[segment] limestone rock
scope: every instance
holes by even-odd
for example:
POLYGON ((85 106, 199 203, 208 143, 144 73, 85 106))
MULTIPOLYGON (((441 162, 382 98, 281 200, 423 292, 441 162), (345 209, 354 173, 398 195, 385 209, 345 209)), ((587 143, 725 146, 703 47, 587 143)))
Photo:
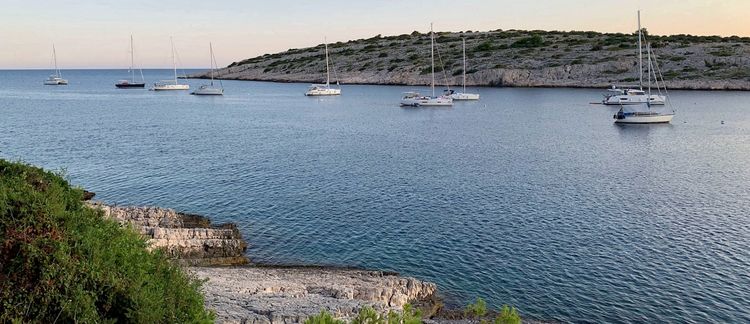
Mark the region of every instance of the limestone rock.
POLYGON ((301 323, 308 317, 326 309, 338 318, 349 319, 356 315, 364 306, 370 306, 379 311, 384 313, 390 310, 401 310, 404 304, 431 299, 436 292, 435 284, 383 272, 345 269, 304 267, 285 267, 279 268, 259 267, 209 268, 190 268, 197 277, 208 280, 204 286, 207 307, 216 310, 218 322, 227 323, 301 323))
POLYGON ((173 210, 155 207, 127 207, 111 206, 100 203, 89 203, 93 207, 102 210, 105 216, 131 226, 147 237, 151 247, 163 250, 165 254, 179 260, 182 264, 195 265, 236 265, 249 263, 245 254, 247 244, 234 224, 228 224, 213 226, 207 218, 196 215, 180 213, 173 210))

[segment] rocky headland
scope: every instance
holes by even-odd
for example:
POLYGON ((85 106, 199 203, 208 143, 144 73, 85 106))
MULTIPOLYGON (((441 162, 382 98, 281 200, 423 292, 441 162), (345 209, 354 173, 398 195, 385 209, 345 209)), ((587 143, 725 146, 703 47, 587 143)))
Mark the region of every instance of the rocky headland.
MULTIPOLYGON (((462 39, 466 39, 468 63, 466 83, 470 86, 532 87, 587 87, 602 88, 614 85, 631 85, 637 82, 636 35, 619 33, 497 30, 485 32, 436 32, 438 56, 438 79, 441 84, 460 85, 462 76, 462 39)), ((750 38, 682 35, 660 36, 649 35, 647 39, 651 42, 668 89, 729 90, 750 90, 750 38)), ((423 85, 430 84, 430 34, 415 31, 411 34, 355 40, 328 44, 335 72, 333 76, 343 84, 423 85)), ((320 82, 325 80, 324 48, 323 44, 314 47, 289 50, 285 52, 265 55, 236 62, 216 72, 221 79, 285 82, 320 82)), ((200 78, 209 77, 208 71, 189 76, 200 78)))

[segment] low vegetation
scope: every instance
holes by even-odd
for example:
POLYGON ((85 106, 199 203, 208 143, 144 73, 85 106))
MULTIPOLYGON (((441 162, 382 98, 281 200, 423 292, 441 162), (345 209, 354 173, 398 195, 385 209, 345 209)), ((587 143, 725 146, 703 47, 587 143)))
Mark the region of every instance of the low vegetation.
MULTIPOLYGON (((382 314, 370 307, 366 307, 362 308, 356 317, 352 319, 351 324, 417 324, 422 323, 422 316, 421 311, 414 308, 409 304, 406 304, 403 308, 402 312, 390 311, 386 314, 382 314)), ((345 322, 341 320, 335 319, 331 313, 323 309, 319 314, 309 317, 305 322, 305 324, 345 324, 345 322)))
POLYGON ((74 323, 128 322, 137 323, 212 323, 215 316, 204 308, 203 297, 199 290, 201 283, 188 276, 159 252, 149 252, 145 242, 135 231, 103 218, 101 212, 86 207, 82 201, 84 191, 70 186, 63 176, 21 163, 14 163, 0 159, 0 322, 74 323))
MULTIPOLYGON (((589 81, 616 83, 635 76, 636 44, 635 31, 628 33, 602 33, 590 31, 494 30, 486 31, 436 32, 436 45, 438 64, 436 71, 442 84, 443 69, 452 83, 459 82, 462 71, 462 41, 465 40, 468 63, 467 73, 471 83, 474 73, 501 69, 534 71, 554 68, 567 71, 569 67, 595 66, 588 70, 593 73, 552 74, 557 78, 581 78, 582 85, 589 81), (599 65, 615 64, 631 67, 623 72, 599 65)), ((377 83, 403 82, 407 78, 423 81, 429 72, 430 56, 430 33, 415 32, 390 37, 379 35, 370 38, 330 44, 330 55, 342 80, 349 78, 362 82, 368 80, 377 83)), ((683 35, 651 35, 644 29, 647 38, 658 57, 661 70, 668 75, 670 70, 673 80, 703 81, 712 80, 730 81, 734 80, 749 81, 742 69, 750 65, 750 37, 730 37, 683 35)), ((247 79, 261 80, 298 81, 315 77, 323 78, 323 45, 265 55, 232 63, 233 73, 247 72, 247 79)), ((485 86, 493 80, 483 80, 485 86)), ((485 74, 476 78, 487 78, 485 74)))
MULTIPOLYGON (((521 318, 516 309, 505 304, 499 311, 488 311, 486 302, 482 299, 478 298, 475 303, 467 305, 461 316, 455 316, 455 312, 451 312, 443 319, 450 320, 456 320, 469 319, 484 324, 521 324, 521 318)), ((390 311, 387 313, 381 313, 370 307, 365 307, 361 309, 357 316, 350 321, 351 324, 418 324, 422 323, 422 312, 408 304, 403 307, 402 312, 390 311)), ((335 318, 334 315, 326 310, 322 310, 319 314, 309 317, 304 324, 344 324, 347 322, 335 318)), ((443 317, 438 314, 439 319, 443 317)))

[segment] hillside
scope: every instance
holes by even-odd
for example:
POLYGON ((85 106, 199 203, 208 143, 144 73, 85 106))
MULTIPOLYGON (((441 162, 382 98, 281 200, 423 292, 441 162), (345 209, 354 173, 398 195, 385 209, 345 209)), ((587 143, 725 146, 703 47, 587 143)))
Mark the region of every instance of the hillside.
MULTIPOLYGON (((497 30, 486 32, 436 32, 437 48, 444 67, 437 67, 439 83, 444 84, 446 77, 454 85, 461 83, 462 64, 461 39, 466 38, 468 63, 467 84, 479 86, 539 87, 607 87, 613 84, 637 84, 636 36, 620 33, 497 30)), ((689 35, 657 36, 649 35, 648 40, 652 43, 668 87, 684 89, 719 89, 750 90, 750 37, 693 36, 689 35)), ((342 84, 391 84, 424 85, 430 83, 430 34, 415 32, 409 34, 356 40, 329 44, 329 51, 338 76, 342 84)), ((290 82, 322 82, 325 78, 324 49, 322 44, 315 47, 289 50, 285 52, 265 55, 236 62, 218 71, 218 75, 224 79, 290 82)), ((190 77, 204 77, 209 75, 205 72, 190 77)))

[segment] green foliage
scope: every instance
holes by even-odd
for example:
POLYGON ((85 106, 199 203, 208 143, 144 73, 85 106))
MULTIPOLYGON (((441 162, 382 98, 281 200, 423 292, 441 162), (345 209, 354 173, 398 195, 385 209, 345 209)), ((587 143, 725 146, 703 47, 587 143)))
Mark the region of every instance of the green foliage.
POLYGON ((474 51, 477 52, 486 51, 490 51, 493 49, 493 45, 491 41, 488 40, 488 41, 483 42, 474 48, 474 51))
MULTIPOLYGON (((405 304, 401 313, 393 311, 390 311, 386 314, 381 315, 371 307, 364 307, 352 321, 352 324, 422 324, 422 316, 421 311, 413 308, 410 304, 405 304)), ((330 323, 329 321, 324 323, 330 323)))
POLYGON ((545 45, 543 37, 537 34, 527 37, 523 38, 514 42, 509 46, 512 48, 530 48, 541 47, 545 45))
POLYGON ((343 324, 346 322, 334 318, 331 313, 326 310, 322 310, 318 315, 311 316, 306 319, 304 323, 307 324, 343 324))
POLYGON ((521 324, 521 318, 517 311, 514 307, 509 307, 508 305, 504 305, 501 310, 498 316, 494 319, 494 324, 521 324))
POLYGON ((82 322, 87 323, 110 322, 159 323, 213 322, 213 314, 205 310, 200 292, 200 282, 190 278, 158 252, 148 252, 146 242, 132 229, 120 227, 118 223, 104 219, 101 212, 87 207, 82 203, 83 191, 72 187, 59 175, 20 163, 12 163, 0 159, 0 322, 82 322))
POLYGON ((481 298, 477 298, 476 302, 472 304, 467 305, 466 309, 465 310, 465 315, 470 316, 472 316, 478 318, 483 316, 487 314, 487 306, 485 301, 481 298))
POLYGON ((351 324, 385 324, 387 320, 387 316, 382 316, 376 311, 371 307, 368 306, 361 309, 358 315, 352 320, 351 324))
POLYGON ((727 57, 732 56, 736 53, 730 47, 722 46, 713 51, 709 53, 714 56, 723 57, 727 57))

